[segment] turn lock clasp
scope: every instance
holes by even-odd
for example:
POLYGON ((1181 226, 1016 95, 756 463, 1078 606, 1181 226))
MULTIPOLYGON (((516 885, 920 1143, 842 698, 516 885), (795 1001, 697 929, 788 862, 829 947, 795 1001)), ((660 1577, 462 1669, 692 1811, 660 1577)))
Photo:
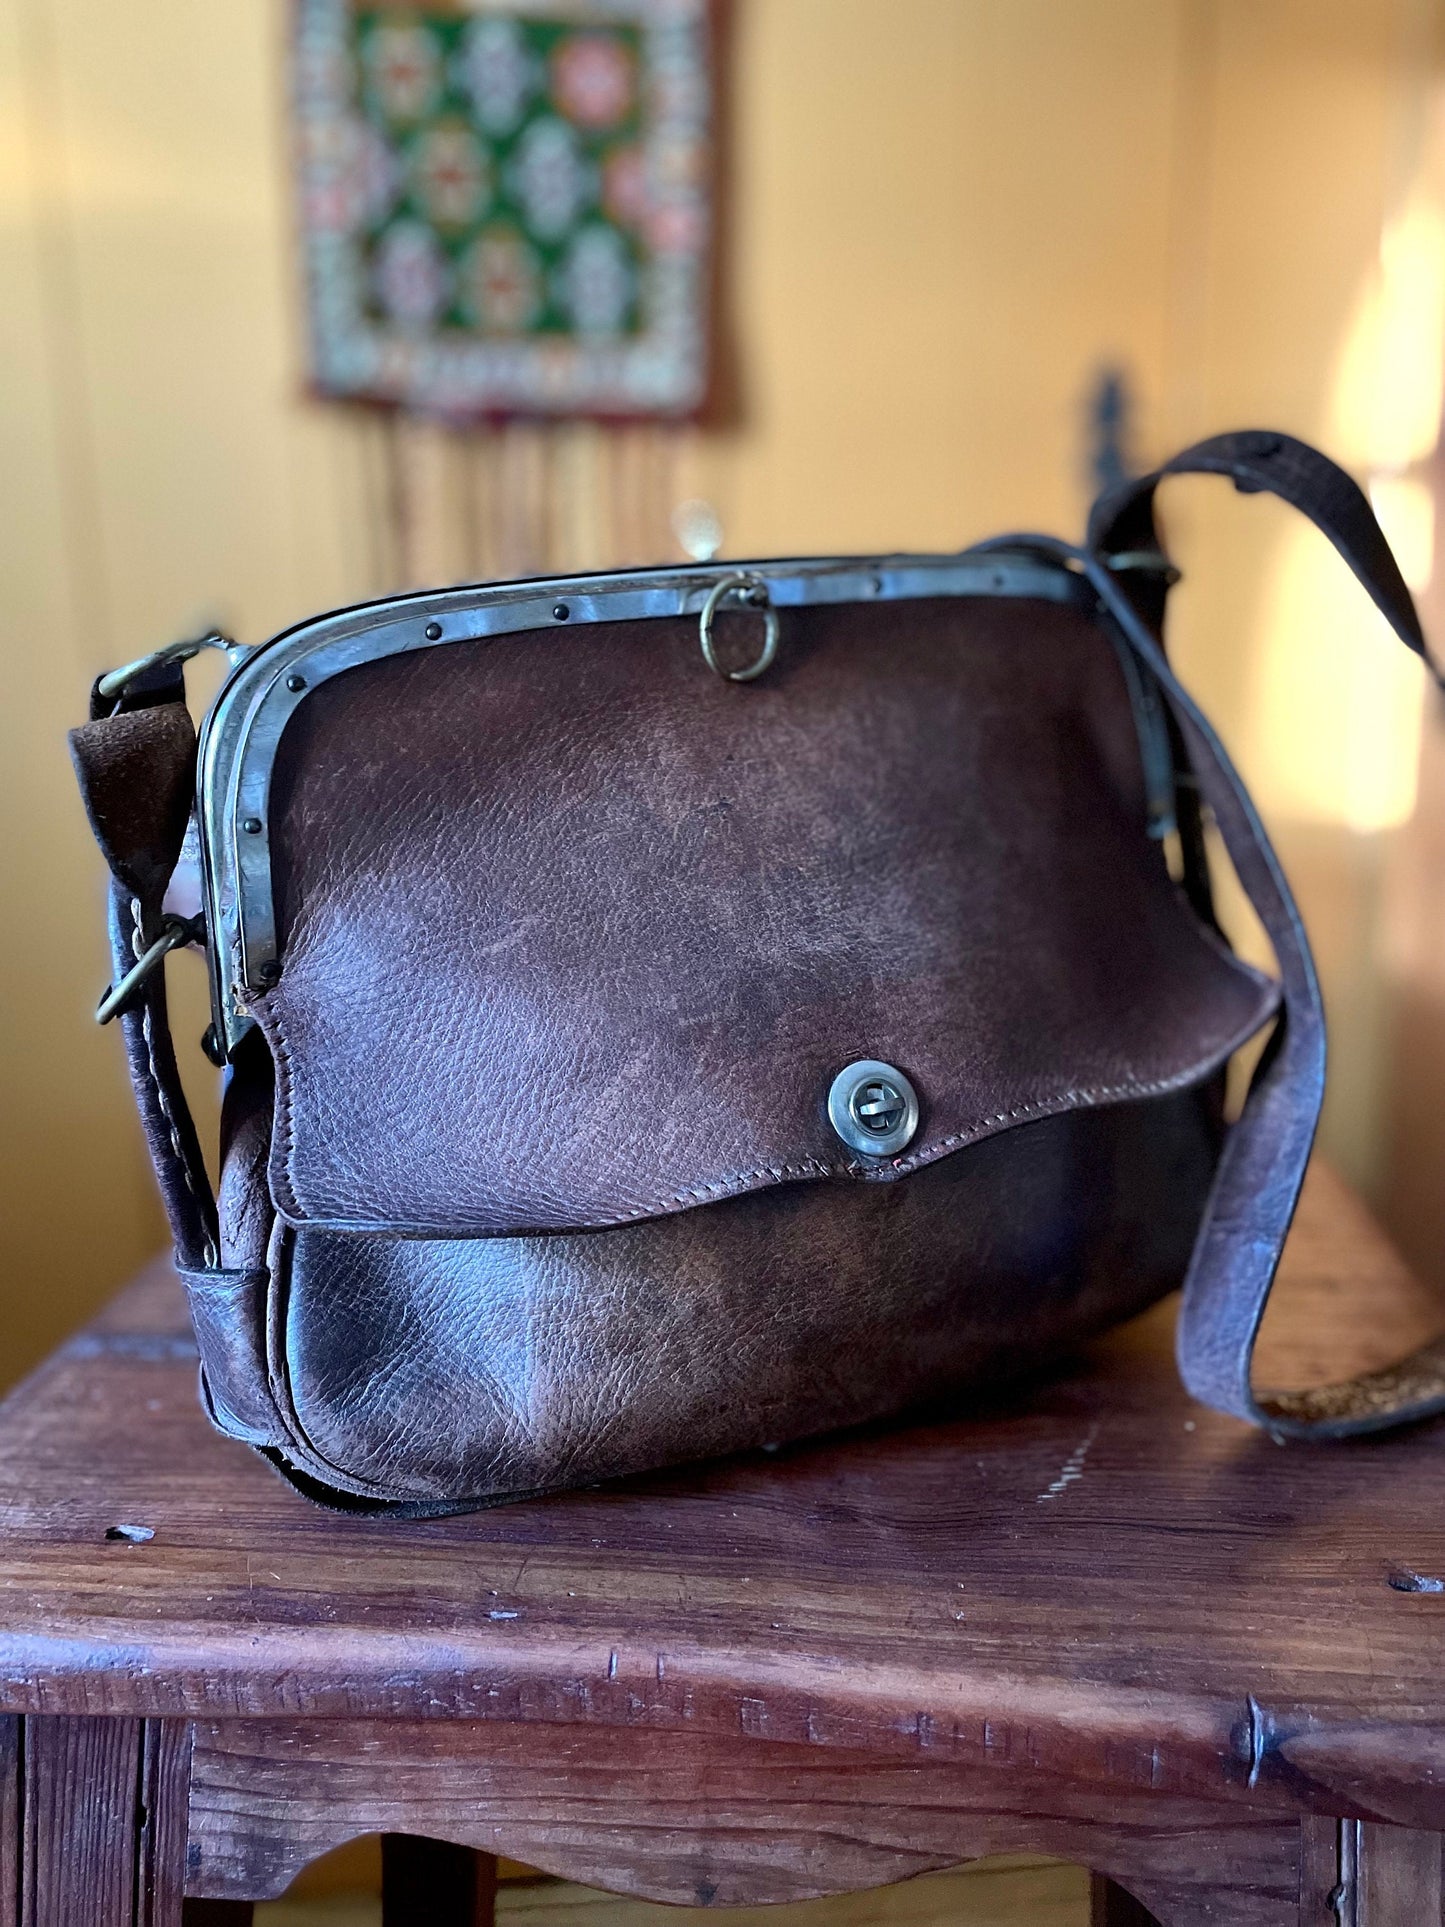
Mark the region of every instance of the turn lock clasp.
POLYGON ((777 611, 772 605, 766 583, 756 575, 740 572, 721 577, 712 587, 702 607, 699 622, 699 640, 704 659, 711 670, 726 681, 747 682, 761 676, 775 660, 779 643, 780 627, 777 611), (761 614, 764 626, 762 649, 754 660, 740 668, 727 669, 720 664, 715 653, 713 631, 717 612, 728 599, 761 614))

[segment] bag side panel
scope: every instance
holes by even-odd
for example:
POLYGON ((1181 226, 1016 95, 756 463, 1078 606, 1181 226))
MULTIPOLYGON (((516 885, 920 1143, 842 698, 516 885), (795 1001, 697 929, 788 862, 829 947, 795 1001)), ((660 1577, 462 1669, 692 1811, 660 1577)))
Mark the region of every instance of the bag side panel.
POLYGON ((222 1108, 220 1181, 218 1191, 221 1269, 182 1273, 201 1360, 203 1405, 218 1430, 252 1445, 281 1445, 287 1436, 269 1379, 266 1342, 269 1290, 268 1250, 275 1217, 266 1178, 272 1124, 273 1086, 270 1056, 258 1039, 248 1039, 227 1078, 222 1108))

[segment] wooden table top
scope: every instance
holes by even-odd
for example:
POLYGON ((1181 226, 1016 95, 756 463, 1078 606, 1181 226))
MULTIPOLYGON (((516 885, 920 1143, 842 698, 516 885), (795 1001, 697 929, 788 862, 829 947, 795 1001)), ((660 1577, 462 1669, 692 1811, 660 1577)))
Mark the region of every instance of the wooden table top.
MULTIPOLYGON (((1332 1788, 1364 1800, 1371 1786, 1445 1786, 1445 1426, 1347 1444, 1283 1444, 1191 1404, 1174 1374, 1169 1304, 1100 1341, 1068 1375, 1002 1399, 988 1414, 928 1420, 438 1522, 368 1521, 315 1509, 244 1449, 211 1434, 197 1406, 195 1357, 175 1280, 158 1267, 0 1405, 0 1711, 541 1721, 712 1732, 917 1757, 1028 1765, 1130 1787, 1317 1806, 1332 1788)), ((1262 1345, 1267 1380, 1293 1384, 1383 1360, 1431 1328, 1438 1313, 1337 1178, 1315 1171, 1262 1345)))

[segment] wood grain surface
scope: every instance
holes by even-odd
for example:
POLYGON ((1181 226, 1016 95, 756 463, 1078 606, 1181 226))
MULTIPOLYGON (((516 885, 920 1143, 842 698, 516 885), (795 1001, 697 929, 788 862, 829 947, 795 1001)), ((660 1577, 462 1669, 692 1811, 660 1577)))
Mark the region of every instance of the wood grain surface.
POLYGON ((0 1927, 18 1927, 20 1895, 21 1841, 21 1791, 19 1774, 21 1721, 14 1717, 0 1717, 0 1927))
POLYGON ((854 1751, 665 1732, 480 1723, 197 1722, 191 1800, 191 1892, 262 1897, 280 1894, 302 1864, 360 1831, 432 1832, 596 1887, 691 1906, 757 1905, 877 1887, 984 1855, 1037 1851, 1094 1867, 1124 1882, 1168 1922, 1294 1923, 1298 1916, 1301 1829, 1290 1814, 1145 1793, 1105 1796, 1037 1770, 1004 1772, 928 1759, 884 1760, 854 1751))
POLYGON ((26 1724, 23 1768, 21 1927, 134 1927, 143 1723, 129 1718, 104 1721, 70 1717, 26 1724))
MULTIPOLYGON (((407 1523, 329 1515, 294 1495, 245 1450, 211 1435, 195 1403, 195 1358, 173 1281, 159 1270, 53 1358, 0 1411, 0 1711, 201 1717, 501 1721, 755 1739, 964 1767, 1006 1765, 1115 1788, 1441 1826, 1445 1814, 1445 1434, 1438 1425, 1359 1444, 1288 1447, 1190 1404, 1173 1371, 1168 1305, 1103 1341, 1061 1379, 999 1395, 992 1406, 451 1520, 407 1523)), ((1377 1360, 1418 1336, 1436 1315, 1351 1197, 1323 1171, 1313 1175, 1265 1346, 1268 1377, 1283 1382, 1377 1360)))

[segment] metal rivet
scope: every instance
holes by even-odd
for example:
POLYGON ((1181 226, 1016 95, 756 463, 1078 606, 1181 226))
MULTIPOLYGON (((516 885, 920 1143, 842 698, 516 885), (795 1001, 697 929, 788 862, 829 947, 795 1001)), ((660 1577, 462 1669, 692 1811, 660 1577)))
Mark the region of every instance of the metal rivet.
POLYGON ((269 986, 273 985, 279 980, 281 973, 281 967, 279 961, 273 958, 265 960, 259 967, 259 977, 262 984, 269 986))
POLYGON ((830 1124, 840 1139, 854 1151, 869 1157, 890 1157, 903 1149, 912 1139, 920 1122, 918 1096, 910 1080, 894 1066, 878 1060, 858 1060, 836 1075, 828 1092, 827 1111, 830 1124))
POLYGON ((559 621, 567 621, 570 615, 570 606, 565 602, 559 602, 554 605, 552 613, 555 619, 559 621))
POLYGON ((253 835, 262 833, 263 825, 260 818, 252 816, 244 819, 242 827, 245 832, 253 835))
POLYGON ((304 690, 307 686, 305 677, 294 673, 286 677, 286 688, 293 693, 298 693, 304 690))
POLYGON ((441 624, 432 622, 425 626, 424 634, 426 639, 432 641, 440 640, 443 632, 441 624))

